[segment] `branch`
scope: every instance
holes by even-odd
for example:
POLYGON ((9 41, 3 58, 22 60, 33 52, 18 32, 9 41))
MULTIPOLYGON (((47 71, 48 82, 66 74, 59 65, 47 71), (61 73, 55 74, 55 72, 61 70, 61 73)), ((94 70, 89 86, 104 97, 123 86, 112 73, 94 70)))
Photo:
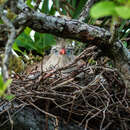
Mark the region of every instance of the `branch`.
POLYGON ((27 14, 29 15, 23 14, 19 15, 15 22, 15 26, 19 26, 21 25, 28 26, 38 32, 43 33, 50 33, 54 35, 60 36, 64 38, 66 38, 75 39, 83 42, 87 42, 91 41, 98 40, 101 42, 102 40, 105 41, 109 39, 110 38, 110 34, 109 31, 105 30, 105 29, 90 25, 87 24, 79 21, 77 20, 71 19, 73 20, 58 17, 50 16, 44 14, 39 12, 31 12, 27 14))
POLYGON ((115 42, 114 46, 109 44, 110 35, 111 37, 110 32, 102 28, 95 26, 89 25, 85 23, 78 21, 79 20, 60 18, 61 17, 50 16, 37 12, 31 12, 27 15, 25 14, 19 15, 15 22, 15 26, 19 26, 21 25, 28 26, 34 30, 41 33, 49 33, 60 37, 73 39, 83 42, 95 45, 103 50, 104 53, 106 50, 106 55, 107 55, 112 58, 114 57, 118 60, 118 55, 123 55, 119 57, 119 59, 124 59, 124 60, 128 59, 128 50, 123 46, 121 42, 115 42), (108 53, 108 52, 112 52, 113 53, 108 53), (116 50, 117 52, 114 51, 116 50))
POLYGON ((96 0, 88 0, 83 8, 83 9, 79 17, 79 21, 84 21, 88 16, 89 15, 89 11, 95 1, 96 0))
POLYGON ((7 80, 9 76, 8 75, 8 67, 9 57, 11 53, 12 47, 13 42, 14 44, 15 32, 15 28, 10 20, 8 19, 7 18, 4 14, 3 12, 3 8, 1 6, 0 9, 0 16, 3 21, 8 28, 8 29, 10 32, 10 34, 8 34, 8 40, 6 44, 5 53, 3 61, 2 72, 4 80, 5 82, 7 80))
MULTIPOLYGON (((85 23, 81 22, 77 20, 71 19, 67 19, 53 16, 49 16, 39 12, 33 11, 31 9, 27 9, 27 11, 23 8, 22 4, 19 4, 21 10, 23 10, 25 11, 18 15, 18 16, 14 22, 15 27, 17 28, 21 26, 27 26, 38 32, 43 33, 49 33, 60 37, 74 39, 83 42, 95 45, 101 49, 110 57, 112 58, 125 60, 128 59, 128 54, 129 56, 127 49, 123 46, 121 42, 115 42, 114 46, 109 44, 110 35, 111 37, 110 32, 102 28, 95 26, 89 25, 85 23), (115 51, 116 49, 116 53, 115 51)), ((25 5, 24 7, 26 7, 25 5)))

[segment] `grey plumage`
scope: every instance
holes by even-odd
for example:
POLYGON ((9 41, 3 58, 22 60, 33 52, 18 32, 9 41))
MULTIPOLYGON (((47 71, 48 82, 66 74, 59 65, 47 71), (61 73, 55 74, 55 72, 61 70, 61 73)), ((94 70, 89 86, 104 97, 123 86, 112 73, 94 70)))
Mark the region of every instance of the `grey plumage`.
POLYGON ((43 60, 43 70, 45 71, 50 69, 54 67, 55 68, 63 67, 73 61, 75 57, 73 53, 73 47, 66 44, 66 40, 62 39, 60 39, 60 41, 56 44, 58 45, 54 45, 51 50, 51 52, 49 56, 49 58, 45 63, 43 60), (60 52, 63 48, 65 50, 65 54, 60 54, 60 52))

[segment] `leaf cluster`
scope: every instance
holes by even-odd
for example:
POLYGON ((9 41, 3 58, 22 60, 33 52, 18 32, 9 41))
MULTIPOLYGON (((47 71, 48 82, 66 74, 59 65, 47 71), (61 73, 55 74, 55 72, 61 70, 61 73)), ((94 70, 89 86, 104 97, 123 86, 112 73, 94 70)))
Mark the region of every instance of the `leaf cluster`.
POLYGON ((103 1, 99 2, 93 6, 90 13, 93 18, 98 18, 106 16, 112 16, 119 17, 125 19, 129 19, 130 17, 130 0, 115 0, 111 1, 103 1))
POLYGON ((8 79, 5 83, 2 76, 3 75, 0 75, 0 97, 4 97, 5 99, 10 100, 14 98, 14 95, 10 94, 6 95, 8 94, 5 94, 5 92, 12 82, 12 79, 8 79))
POLYGON ((22 47, 29 51, 34 50, 38 53, 42 55, 43 55, 43 53, 45 50, 50 48, 51 46, 51 45, 55 44, 55 41, 54 36, 53 36, 49 34, 41 34, 37 32, 35 32, 34 36, 34 40, 31 38, 30 33, 26 33, 26 28, 25 31, 18 37, 17 38, 15 41, 15 43, 13 45, 13 49, 19 52, 24 55, 26 52, 25 50, 24 52, 20 50, 20 47, 22 47))

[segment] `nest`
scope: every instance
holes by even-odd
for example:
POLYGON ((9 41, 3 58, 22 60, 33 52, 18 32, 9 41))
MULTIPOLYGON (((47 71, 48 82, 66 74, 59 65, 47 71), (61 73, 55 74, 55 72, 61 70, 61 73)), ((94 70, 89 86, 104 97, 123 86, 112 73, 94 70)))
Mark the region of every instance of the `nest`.
MULTIPOLYGON (((29 77, 29 75, 16 75, 11 86, 11 93, 15 95, 15 98, 11 102, 15 101, 14 100, 19 102, 19 106, 17 106, 17 110, 24 106, 30 105, 34 107, 46 115, 46 118, 51 117, 55 118, 57 122, 62 119, 67 123, 72 121, 85 128, 85 129, 92 128, 95 130, 117 130, 115 129, 124 130, 130 128, 130 100, 127 96, 126 89, 117 71, 108 67, 101 65, 90 62, 90 60, 93 61, 97 54, 95 51, 96 47, 92 46, 83 51, 73 62, 61 68, 56 69, 54 68, 46 72, 34 72, 32 77, 29 77), (77 69, 72 69, 72 71, 67 73, 63 73, 66 69, 75 67, 77 69), (80 59, 85 59, 85 63, 81 64, 80 65, 76 64, 80 59)), ((6 111, 4 109, 3 113, 6 111)))

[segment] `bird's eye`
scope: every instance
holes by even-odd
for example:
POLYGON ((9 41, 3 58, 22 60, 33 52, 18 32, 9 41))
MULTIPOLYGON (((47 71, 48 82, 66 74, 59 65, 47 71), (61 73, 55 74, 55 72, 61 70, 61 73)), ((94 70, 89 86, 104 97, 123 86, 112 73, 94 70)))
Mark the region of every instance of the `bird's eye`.
POLYGON ((71 49, 67 49, 67 55, 71 55, 72 54, 72 50, 71 49))
POLYGON ((57 49, 53 49, 53 53, 56 54, 58 54, 58 50, 57 49))

